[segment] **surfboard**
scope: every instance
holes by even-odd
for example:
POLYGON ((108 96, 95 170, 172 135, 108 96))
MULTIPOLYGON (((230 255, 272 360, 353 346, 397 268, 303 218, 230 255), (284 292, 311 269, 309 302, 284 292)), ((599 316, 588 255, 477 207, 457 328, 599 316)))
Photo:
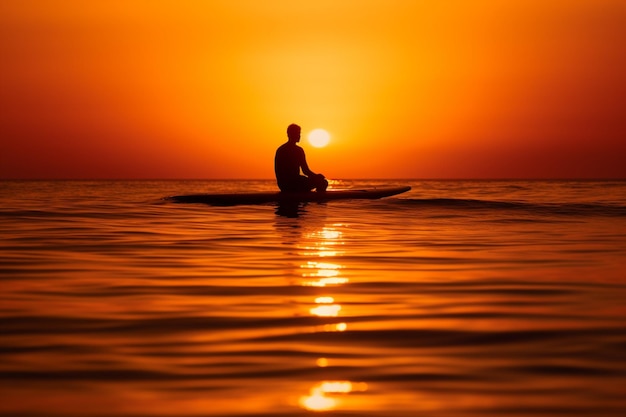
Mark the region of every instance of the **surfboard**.
POLYGON ((355 189, 331 189, 324 192, 298 192, 294 193, 282 192, 259 192, 237 193, 205 194, 196 194, 178 195, 166 197, 167 200, 179 203, 199 203, 220 206, 265 204, 272 203, 326 202, 325 201, 357 199, 378 199, 403 193, 410 190, 411 186, 402 186, 400 187, 390 187, 355 189))

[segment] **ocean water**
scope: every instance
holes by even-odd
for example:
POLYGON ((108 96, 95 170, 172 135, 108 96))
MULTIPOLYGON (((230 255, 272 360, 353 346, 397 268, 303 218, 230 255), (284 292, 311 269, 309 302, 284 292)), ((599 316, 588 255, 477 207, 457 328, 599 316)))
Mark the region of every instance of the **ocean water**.
POLYGON ((413 187, 409 193, 374 201, 344 201, 306 204, 286 213, 274 205, 222 207, 168 202, 161 197, 182 193, 271 190, 276 186, 270 181, 0 181, 0 416, 44 416, 334 416, 626 416, 626 181, 402 181, 335 181, 336 188, 407 184, 413 187))

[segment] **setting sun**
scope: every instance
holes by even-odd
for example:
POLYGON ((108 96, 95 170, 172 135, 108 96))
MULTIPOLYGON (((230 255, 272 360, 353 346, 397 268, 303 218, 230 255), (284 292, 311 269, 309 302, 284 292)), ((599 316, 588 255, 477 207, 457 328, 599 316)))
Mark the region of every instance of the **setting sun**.
POLYGON ((330 141, 330 135, 326 130, 322 129, 315 129, 308 134, 308 140, 311 145, 319 148, 327 146, 330 141))

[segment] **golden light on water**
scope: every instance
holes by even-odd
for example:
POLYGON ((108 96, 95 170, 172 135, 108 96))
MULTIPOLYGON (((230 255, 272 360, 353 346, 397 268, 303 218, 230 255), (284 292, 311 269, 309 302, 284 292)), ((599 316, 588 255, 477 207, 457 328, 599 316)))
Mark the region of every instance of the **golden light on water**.
POLYGON ((340 265, 331 263, 325 263, 310 261, 300 267, 307 268, 313 270, 312 272, 307 272, 303 273, 303 276, 314 276, 331 277, 339 275, 339 271, 338 271, 341 267, 340 265))
POLYGON ((356 383, 349 381, 323 381, 312 387, 309 394, 300 398, 300 405, 304 408, 311 411, 330 411, 337 408, 340 404, 339 396, 348 394, 354 392, 362 392, 368 389, 367 384, 362 382, 356 383))
POLYGON ((340 309, 341 311, 341 306, 337 304, 333 304, 329 305, 323 305, 315 307, 309 310, 312 315, 322 317, 337 317, 339 314, 340 309))
MULTIPOLYGON (((329 241, 340 239, 342 237, 342 233, 336 229, 332 228, 324 227, 319 233, 319 234, 324 240, 329 241)), ((335 243, 339 243, 341 242, 337 242, 335 243)))
POLYGON ((308 410, 315 411, 328 411, 334 409, 336 406, 336 400, 328 397, 321 392, 312 392, 309 396, 305 396, 301 398, 300 403, 302 407, 308 410))
MULTIPOLYGON (((341 406, 342 402, 341 397, 355 391, 365 391, 368 386, 364 383, 356 384, 350 381, 335 380, 337 381, 322 381, 311 388, 309 394, 301 397, 299 403, 302 408, 310 411, 321 412, 334 410, 341 406)), ((325 287, 335 285, 340 285, 348 283, 348 279, 340 276, 341 270, 345 267, 337 263, 309 260, 301 266, 304 286, 325 287), (311 281, 307 278, 318 278, 311 281)), ((343 235, 337 227, 342 226, 337 224, 336 227, 324 227, 306 236, 312 241, 306 248, 312 250, 307 256, 328 257, 336 256, 336 252, 332 248, 343 243, 342 239, 343 235)), ((338 317, 342 309, 341 305, 336 302, 336 298, 330 295, 321 295, 314 298, 315 305, 308 310, 311 315, 319 317, 338 317)), ((341 322, 321 325, 314 328, 314 332, 343 332, 347 330, 347 322, 341 322)), ((325 368, 329 366, 329 358, 321 357, 314 362, 318 368, 325 368)))
POLYGON ((321 391, 325 393, 348 393, 353 391, 353 384, 349 381, 327 381, 320 384, 321 391))
POLYGON ((328 359, 323 357, 317 359, 316 364, 319 367, 327 367, 329 363, 328 359))
POLYGON ((341 253, 332 247, 326 246, 322 246, 319 244, 316 246, 307 246, 300 248, 305 250, 299 254, 306 256, 315 256, 321 258, 338 256, 341 253))
POLYGON ((337 317, 342 307, 338 304, 334 304, 334 297, 317 297, 315 300, 316 303, 320 305, 310 309, 310 314, 321 317, 337 317))
POLYGON ((309 261, 305 264, 300 266, 307 271, 302 273, 302 276, 306 278, 311 277, 315 277, 320 279, 309 281, 304 281, 302 285, 307 286, 324 287, 330 285, 339 285, 347 283, 348 279, 343 277, 339 277, 341 265, 327 262, 321 262, 309 261))
MULTIPOLYGON (((305 281, 301 284, 304 286, 325 287, 331 285, 339 285, 347 283, 348 279, 343 277, 339 277, 342 266, 338 264, 329 262, 308 261, 300 267, 305 270, 301 275, 305 278, 314 277, 319 279, 312 281, 305 281)), ((337 228, 341 224, 336 224, 331 227, 327 226, 306 235, 313 241, 313 248, 317 248, 317 255, 321 256, 328 256, 327 248, 336 245, 342 244, 342 232, 337 228)), ((321 317, 337 317, 342 308, 340 304, 336 303, 334 297, 330 296, 319 296, 314 300, 317 305, 309 309, 310 315, 321 317)), ((324 329, 324 331, 344 331, 346 327, 345 323, 326 325, 327 326, 332 326, 332 329, 324 329)))
POLYGON ((347 330, 347 323, 343 322, 339 323, 333 324, 328 324, 321 327, 321 331, 328 332, 342 332, 347 330))
POLYGON ((344 226, 341 224, 334 224, 331 226, 326 226, 318 230, 305 234, 308 243, 300 248, 305 250, 301 254, 305 256, 315 256, 320 258, 337 256, 340 252, 337 250, 337 246, 343 245, 342 237, 342 233, 338 228, 344 226))
POLYGON ((331 285, 339 285, 344 284, 348 282, 348 278, 331 277, 333 278, 323 278, 319 280, 315 281, 305 282, 303 285, 307 286, 324 287, 331 285))

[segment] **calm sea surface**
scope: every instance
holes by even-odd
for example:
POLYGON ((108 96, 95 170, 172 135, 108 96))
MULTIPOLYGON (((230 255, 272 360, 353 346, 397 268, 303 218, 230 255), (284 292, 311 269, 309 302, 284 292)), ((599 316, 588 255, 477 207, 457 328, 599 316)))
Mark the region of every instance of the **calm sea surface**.
POLYGON ((274 190, 273 181, 188 181, 0 182, 0 414, 4 416, 229 416, 481 416, 626 416, 626 182, 414 181, 348 181, 334 183, 335 188, 407 184, 414 188, 408 193, 380 200, 310 203, 287 215, 273 205, 224 207, 166 202, 161 198, 171 194, 274 190))

